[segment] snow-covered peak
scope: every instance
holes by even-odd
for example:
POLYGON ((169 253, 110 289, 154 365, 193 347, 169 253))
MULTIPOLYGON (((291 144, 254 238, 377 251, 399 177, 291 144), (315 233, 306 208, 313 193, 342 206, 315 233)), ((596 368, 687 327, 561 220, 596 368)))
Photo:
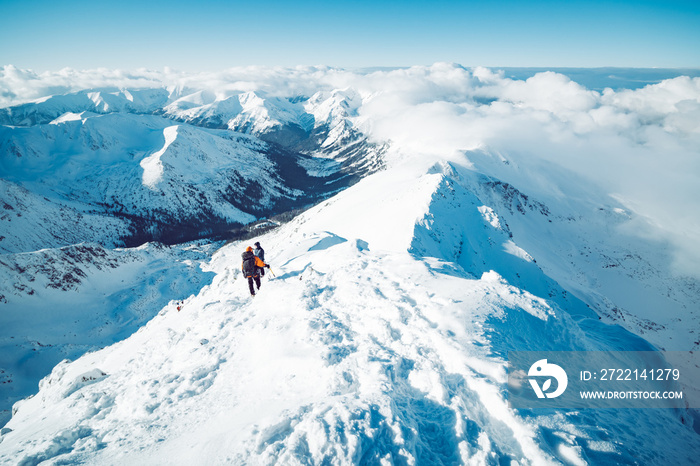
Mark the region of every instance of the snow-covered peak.
POLYGON ((336 89, 330 92, 318 92, 308 100, 305 106, 307 112, 314 116, 315 124, 317 126, 324 124, 332 127, 350 118, 357 116, 357 112, 362 103, 362 100, 357 92, 351 89, 341 90, 336 89))
POLYGON ((85 111, 96 113, 126 112, 131 113, 152 113, 161 108, 168 102, 168 92, 164 89, 132 89, 128 90, 106 89, 95 89, 48 97, 39 101, 8 108, 0 109, 0 124, 19 126, 27 126, 48 123, 67 113, 81 113, 85 111))
POLYGON ((405 251, 409 249, 413 238, 413 228, 416 223, 425 213, 432 193, 437 189, 441 179, 440 175, 425 174, 417 178, 414 168, 390 172, 380 172, 359 182, 357 189, 347 190, 322 203, 314 209, 301 214, 299 230, 302 234, 311 234, 324 229, 324 225, 327 220, 326 216, 317 214, 326 210, 345 213, 334 219, 334 233, 345 238, 358 238, 367 243, 375 251, 405 251))
POLYGON ((212 126, 224 126, 229 121, 239 115, 242 110, 238 96, 234 96, 222 99, 218 99, 212 94, 202 91, 181 98, 166 106, 164 109, 165 114, 184 121, 191 122, 202 122, 212 126))
POLYGON ((217 96, 213 92, 205 90, 201 90, 180 97, 167 106, 166 109, 171 106, 185 110, 185 109, 193 107, 207 105, 212 103, 217 100, 217 96))
POLYGON ((243 110, 239 118, 228 124, 231 129, 242 128, 251 128, 254 133, 265 133, 276 127, 282 127, 292 125, 298 127, 307 132, 313 127, 313 121, 309 119, 301 102, 278 97, 270 97, 258 92, 250 92, 239 95, 240 102, 243 110))
POLYGON ((295 127, 307 132, 313 128, 313 118, 306 113, 301 102, 295 99, 267 96, 261 91, 250 91, 226 97, 217 98, 213 101, 201 99, 199 94, 184 97, 175 101, 164 108, 165 114, 175 119, 211 127, 225 127, 235 131, 258 135, 264 135, 276 129, 283 129, 287 127, 295 127))

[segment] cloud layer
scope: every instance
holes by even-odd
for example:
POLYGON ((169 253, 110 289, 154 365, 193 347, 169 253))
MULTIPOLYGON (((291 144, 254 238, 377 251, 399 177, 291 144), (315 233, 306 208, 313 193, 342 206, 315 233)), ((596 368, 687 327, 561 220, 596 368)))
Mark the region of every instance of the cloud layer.
POLYGON ((635 90, 589 90, 561 74, 545 71, 525 80, 507 79, 503 73, 484 68, 466 69, 457 65, 440 63, 429 67, 363 72, 324 67, 302 67, 288 68, 256 67, 236 68, 214 73, 187 74, 167 69, 160 71, 139 70, 132 72, 105 69, 78 71, 69 69, 38 74, 10 66, 0 67, 0 108, 54 95, 96 88, 167 88, 175 96, 206 89, 216 100, 246 91, 264 91, 269 95, 286 97, 339 89, 353 89, 362 99, 356 120, 374 139, 392 142, 392 153, 397 162, 409 156, 425 163, 480 148, 507 155, 510 161, 532 170, 529 190, 551 190, 554 181, 537 179, 536 166, 553 165, 571 171, 591 182, 641 216, 634 232, 674 246, 677 271, 700 276, 700 164, 700 78, 679 77, 635 90))

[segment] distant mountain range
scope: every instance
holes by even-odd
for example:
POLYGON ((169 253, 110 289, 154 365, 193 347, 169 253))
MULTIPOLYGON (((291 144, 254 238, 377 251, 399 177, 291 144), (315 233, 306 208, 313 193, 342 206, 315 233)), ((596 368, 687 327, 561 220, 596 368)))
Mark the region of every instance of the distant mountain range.
POLYGON ((355 108, 354 96, 340 91, 293 99, 273 98, 250 92, 219 101, 201 91, 176 98, 163 88, 137 91, 85 91, 0 110, 0 142, 4 215, 0 219, 5 225, 0 231, 12 230, 13 235, 0 237, 0 251, 9 252, 29 251, 49 246, 63 246, 83 241, 95 241, 109 246, 141 244, 146 241, 173 243, 204 237, 225 237, 230 230, 257 219, 311 204, 350 185, 381 167, 382 146, 374 145, 348 120, 355 108))

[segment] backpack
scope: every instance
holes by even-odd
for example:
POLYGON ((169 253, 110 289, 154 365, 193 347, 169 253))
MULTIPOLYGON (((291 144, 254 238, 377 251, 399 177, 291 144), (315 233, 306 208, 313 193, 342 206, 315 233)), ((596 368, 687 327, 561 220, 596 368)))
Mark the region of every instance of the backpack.
POLYGON ((256 269, 255 255, 249 251, 245 251, 242 255, 242 261, 243 259, 242 268, 243 272, 246 277, 255 275, 256 269))

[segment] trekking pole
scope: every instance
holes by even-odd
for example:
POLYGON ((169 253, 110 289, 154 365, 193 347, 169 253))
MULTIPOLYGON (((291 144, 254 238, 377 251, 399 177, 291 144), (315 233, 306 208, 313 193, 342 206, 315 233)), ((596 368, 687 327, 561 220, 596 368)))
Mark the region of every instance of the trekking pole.
POLYGON ((276 276, 270 267, 268 265, 268 270, 269 270, 273 277, 277 277, 276 276))

